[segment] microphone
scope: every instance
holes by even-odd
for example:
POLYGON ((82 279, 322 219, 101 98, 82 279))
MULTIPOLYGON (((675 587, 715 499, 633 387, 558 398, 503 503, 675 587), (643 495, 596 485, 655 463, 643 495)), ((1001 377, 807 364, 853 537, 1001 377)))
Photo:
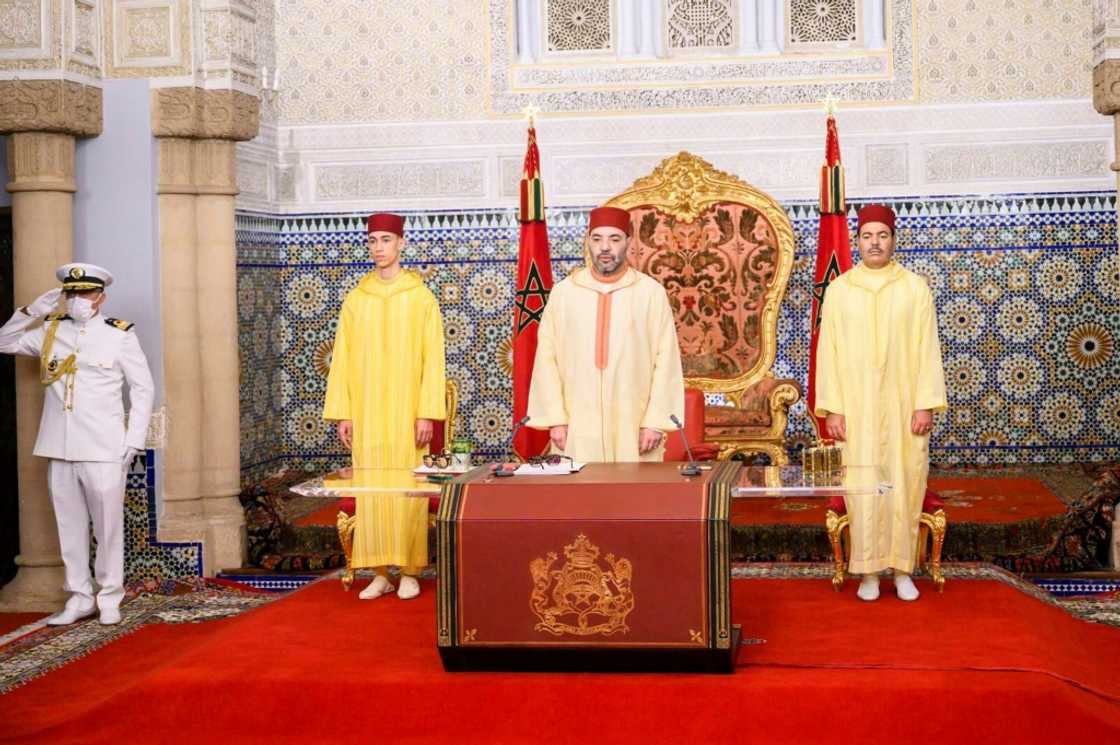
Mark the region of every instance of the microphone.
MULTIPOLYGON (((513 443, 517 433, 530 419, 528 414, 516 422, 513 427, 506 451, 507 454, 512 453, 513 443)), ((501 466, 504 465, 499 463, 492 474, 497 477, 512 477, 515 472, 506 470, 501 466)))
POLYGON ((700 475, 701 470, 694 460, 691 451, 689 443, 682 424, 675 414, 670 414, 670 419, 674 425, 676 425, 681 434, 686 450, 688 457, 688 464, 679 470, 682 476, 696 476, 700 475))

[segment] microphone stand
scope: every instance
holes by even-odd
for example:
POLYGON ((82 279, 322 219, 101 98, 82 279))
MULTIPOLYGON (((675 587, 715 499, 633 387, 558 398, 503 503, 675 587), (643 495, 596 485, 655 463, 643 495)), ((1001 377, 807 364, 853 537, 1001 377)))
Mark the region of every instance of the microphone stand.
MULTIPOLYGON (((515 423, 509 441, 506 452, 512 453, 513 443, 517 433, 528 421, 531 418, 527 415, 515 423)), ((498 467, 493 472, 493 476, 498 477, 512 477, 515 472, 505 470, 499 462, 498 467)))
POLYGON ((686 448, 686 452, 688 456, 688 462, 684 467, 680 469, 681 476, 700 476, 701 470, 693 458, 687 436, 685 433, 683 425, 678 418, 674 414, 670 414, 670 419, 678 428, 682 436, 682 440, 686 448))

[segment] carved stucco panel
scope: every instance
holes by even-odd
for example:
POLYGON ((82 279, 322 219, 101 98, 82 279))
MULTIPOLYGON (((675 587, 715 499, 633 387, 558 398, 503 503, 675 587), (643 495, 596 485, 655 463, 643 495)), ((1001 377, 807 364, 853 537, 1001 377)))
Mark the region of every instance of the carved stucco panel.
POLYGON ((481 160, 443 162, 375 163, 348 165, 318 166, 315 171, 315 198, 324 199, 421 199, 425 197, 485 197, 485 178, 486 162, 481 160))
POLYGON ((102 93, 99 88, 82 85, 73 81, 53 80, 9 80, 0 82, 0 99, 5 102, 0 108, 0 132, 37 131, 63 132, 80 136, 92 136, 100 133, 102 128, 102 93))
POLYGON ((1046 142, 1028 143, 931 146, 925 150, 925 180, 930 183, 944 183, 1003 180, 1037 180, 1099 177, 1109 170, 1109 142, 1103 140, 1086 142, 1046 142))

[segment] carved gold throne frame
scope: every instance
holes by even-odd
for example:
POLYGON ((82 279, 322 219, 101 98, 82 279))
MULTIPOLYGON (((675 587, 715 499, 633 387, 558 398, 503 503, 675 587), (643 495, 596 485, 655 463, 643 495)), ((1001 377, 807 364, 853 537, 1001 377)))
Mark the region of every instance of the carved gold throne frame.
POLYGON ((794 261, 794 235, 788 216, 773 198, 734 176, 717 170, 700 158, 683 151, 659 164, 654 171, 606 204, 630 211, 635 235, 628 258, 632 265, 665 285, 675 316, 687 386, 722 395, 729 405, 705 407, 705 441, 719 443, 721 460, 748 453, 766 453, 774 465, 788 462, 784 442, 789 407, 802 397, 798 381, 775 378, 771 369, 776 353, 778 314, 794 261))

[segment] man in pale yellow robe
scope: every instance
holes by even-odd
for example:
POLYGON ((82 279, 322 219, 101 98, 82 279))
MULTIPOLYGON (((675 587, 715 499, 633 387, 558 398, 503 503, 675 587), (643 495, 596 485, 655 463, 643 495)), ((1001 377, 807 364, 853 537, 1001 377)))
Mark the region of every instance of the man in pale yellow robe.
MULTIPOLYGON (((415 273, 402 269, 399 256, 404 244, 402 217, 377 213, 368 218, 369 251, 376 266, 345 298, 339 318, 327 387, 324 418, 337 421, 340 442, 351 451, 354 468, 412 469, 419 465, 432 438, 433 422, 446 417, 444 339, 442 320, 437 300, 415 273)), ((398 596, 408 600, 419 594, 418 574, 427 562, 427 500, 403 497, 357 498, 352 567, 377 567, 377 576, 359 596, 370 600, 393 590, 384 570, 388 564, 402 568, 398 596)))
POLYGON ((626 255, 631 239, 631 222, 626 210, 604 207, 592 211, 587 243, 591 266, 577 270, 554 286, 542 316, 527 408, 530 427, 550 430, 551 452, 564 454, 579 462, 615 462, 662 461, 666 431, 675 427, 670 416, 683 417, 683 376, 674 319, 665 290, 656 280, 627 266, 626 255))
POLYGON ((848 465, 883 466, 892 486, 889 494, 848 497, 851 543, 850 572, 864 575, 857 594, 864 600, 877 600, 879 593, 879 572, 893 568, 897 595, 904 600, 916 600, 919 594, 910 577, 915 561, 920 513, 926 489, 929 462, 928 447, 934 412, 947 408, 942 361, 933 298, 926 281, 894 261, 896 237, 894 211, 880 205, 869 205, 859 212, 858 241, 861 263, 832 282, 827 289, 822 310, 822 325, 817 349, 816 416, 826 417, 827 435, 844 442, 844 460, 848 465))

